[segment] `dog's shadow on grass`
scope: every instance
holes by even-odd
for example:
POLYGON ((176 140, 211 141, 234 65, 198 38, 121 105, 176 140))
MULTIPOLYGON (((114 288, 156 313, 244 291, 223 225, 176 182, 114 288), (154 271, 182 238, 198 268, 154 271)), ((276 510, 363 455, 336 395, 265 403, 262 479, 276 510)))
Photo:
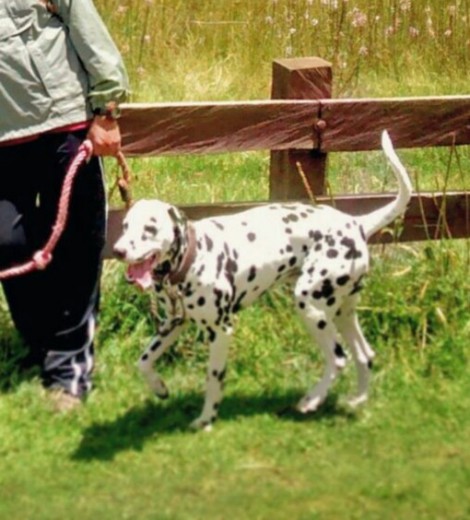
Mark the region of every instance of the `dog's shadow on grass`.
MULTIPOLYGON (((164 405, 155 400, 149 400, 141 406, 131 408, 123 415, 113 420, 93 424, 84 430, 82 439, 71 459, 78 461, 111 460, 120 452, 130 450, 141 451, 148 440, 155 436, 176 434, 191 435, 197 434, 190 429, 189 424, 199 413, 202 405, 201 394, 187 393, 179 397, 171 397, 164 405)), ((329 396, 327 400, 317 412, 304 415, 295 410, 292 404, 299 400, 300 394, 292 393, 267 396, 239 395, 227 396, 223 402, 223 406, 219 415, 221 423, 236 419, 241 416, 246 417, 264 414, 270 414, 283 421, 302 422, 313 422, 329 420, 340 417, 355 421, 356 414, 339 404, 335 395, 329 396)))

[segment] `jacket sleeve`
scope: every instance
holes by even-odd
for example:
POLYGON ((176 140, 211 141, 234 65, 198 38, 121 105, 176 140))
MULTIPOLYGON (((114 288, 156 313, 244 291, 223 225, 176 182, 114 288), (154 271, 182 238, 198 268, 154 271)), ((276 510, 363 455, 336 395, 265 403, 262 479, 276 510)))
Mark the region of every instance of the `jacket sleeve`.
POLYGON ((92 0, 52 0, 57 9, 57 14, 63 21, 68 30, 70 39, 89 77, 90 92, 88 96, 92 109, 103 108, 110 101, 124 102, 129 94, 129 86, 127 73, 121 56, 92 0))

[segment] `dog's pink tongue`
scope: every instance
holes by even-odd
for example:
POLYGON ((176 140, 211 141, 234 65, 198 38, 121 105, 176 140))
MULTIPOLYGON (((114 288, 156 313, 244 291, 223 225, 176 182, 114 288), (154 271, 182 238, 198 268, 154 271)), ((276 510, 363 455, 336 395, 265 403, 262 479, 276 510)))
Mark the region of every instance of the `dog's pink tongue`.
POLYGON ((137 285, 140 289, 145 290, 151 287, 153 283, 151 268, 152 268, 152 261, 150 258, 149 260, 136 264, 132 264, 128 266, 127 273, 127 277, 128 281, 137 285))

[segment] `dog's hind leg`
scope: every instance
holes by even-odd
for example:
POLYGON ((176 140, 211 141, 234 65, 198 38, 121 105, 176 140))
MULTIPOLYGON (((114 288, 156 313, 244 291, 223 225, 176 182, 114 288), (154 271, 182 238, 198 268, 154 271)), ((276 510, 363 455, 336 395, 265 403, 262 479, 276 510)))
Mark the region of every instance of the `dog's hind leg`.
POLYGON ((163 380, 154 369, 154 364, 168 349, 176 340, 182 329, 183 325, 180 320, 173 320, 171 323, 161 326, 157 335, 151 341, 140 358, 138 364, 139 369, 144 376, 151 389, 159 398, 164 399, 169 396, 168 390, 163 380))
POLYGON ((200 416, 191 423, 191 428, 210 431, 213 424, 217 418, 219 408, 223 395, 223 389, 228 352, 233 328, 224 326, 211 329, 209 362, 206 385, 205 402, 200 416))
POLYGON ((347 400, 352 407, 367 401, 370 376, 370 369, 375 355, 373 351, 365 338, 359 323, 356 311, 357 297, 354 295, 346 299, 339 314, 334 318, 339 331, 347 345, 350 349, 356 366, 358 382, 357 385, 357 394, 347 400))
POLYGON ((297 308, 310 334, 321 349, 324 356, 325 367, 324 372, 319 382, 301 399, 297 405, 297 409, 303 413, 315 411, 326 399, 330 387, 337 377, 340 369, 344 364, 344 359, 342 359, 343 363, 339 362, 338 355, 343 358, 344 354, 337 344, 338 333, 332 317, 332 313, 333 309, 327 308, 326 301, 323 305, 324 300, 313 303, 311 295, 306 295, 305 286, 299 279, 296 289, 297 308))

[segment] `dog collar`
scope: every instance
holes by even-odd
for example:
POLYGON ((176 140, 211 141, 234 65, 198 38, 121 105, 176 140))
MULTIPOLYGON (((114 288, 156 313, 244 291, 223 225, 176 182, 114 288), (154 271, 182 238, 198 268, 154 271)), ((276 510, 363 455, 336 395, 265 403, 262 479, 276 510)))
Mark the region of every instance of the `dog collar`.
POLYGON ((187 248, 179 267, 176 271, 170 273, 168 278, 171 284, 175 285, 183 281, 193 262, 195 258, 196 254, 196 236, 194 227, 188 222, 186 237, 187 241, 187 248))

